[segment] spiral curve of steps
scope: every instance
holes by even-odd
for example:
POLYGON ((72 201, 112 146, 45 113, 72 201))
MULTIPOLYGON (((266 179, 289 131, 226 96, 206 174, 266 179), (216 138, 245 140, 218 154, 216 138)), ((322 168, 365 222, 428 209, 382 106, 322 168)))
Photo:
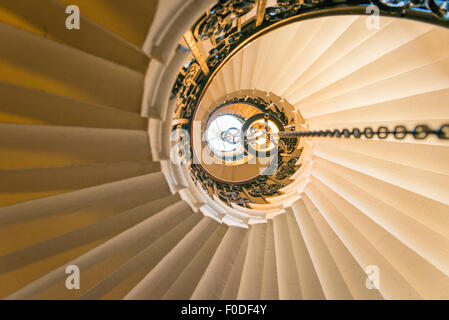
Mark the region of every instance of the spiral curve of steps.
MULTIPOLYGON (((171 126, 176 100, 169 94, 180 69, 193 54, 180 43, 184 33, 216 0, 125 1, 111 0, 40 0, 8 0, 0 2, 0 259, 0 299, 449 299, 449 143, 431 136, 427 140, 301 138, 301 165, 282 194, 252 208, 230 207, 210 196, 189 178, 188 167, 171 162, 171 126), (81 14, 81 29, 74 31, 63 29, 66 5, 78 4, 81 14), (77 265, 82 273, 80 290, 66 289, 66 266, 77 265), (380 269, 379 290, 366 287, 366 268, 374 265, 380 269)), ((201 102, 207 107, 233 92, 256 91, 279 95, 301 113, 303 128, 312 130, 402 124, 413 126, 424 122, 436 127, 449 120, 449 29, 402 18, 381 17, 379 29, 365 28, 365 16, 339 15, 311 19, 291 24, 263 36, 235 55, 214 78, 201 102)))

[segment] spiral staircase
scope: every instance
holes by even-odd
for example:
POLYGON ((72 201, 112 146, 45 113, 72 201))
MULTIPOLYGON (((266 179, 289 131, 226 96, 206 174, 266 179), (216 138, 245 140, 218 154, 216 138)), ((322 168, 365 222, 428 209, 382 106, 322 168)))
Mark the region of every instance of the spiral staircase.
MULTIPOLYGON (((292 173, 277 182, 278 188, 269 196, 239 192, 240 202, 226 201, 227 192, 217 192, 217 183, 233 184, 248 173, 246 164, 216 166, 201 176, 179 151, 179 129, 190 128, 194 155, 209 114, 232 99, 259 99, 287 114, 286 127, 302 132, 402 125, 411 128, 422 124, 441 129, 449 122, 449 29, 444 15, 437 16, 432 6, 418 1, 404 9, 378 2, 382 13, 375 28, 367 26, 366 3, 276 1, 218 1, 218 7, 237 15, 220 22, 236 24, 237 33, 227 37, 223 52, 218 31, 201 38, 197 21, 213 21, 217 0, 128 0, 8 0, 0 2, 0 275, 0 299, 449 299, 449 145, 447 131, 418 140, 412 133, 401 139, 391 135, 341 137, 301 135, 287 159, 294 158, 292 173), (67 31, 65 7, 73 3, 81 8, 81 29, 67 31), (77 291, 66 288, 67 265, 79 266, 82 281, 77 291), (380 270, 379 288, 368 287, 366 269, 374 265, 380 270), (193 85, 200 87, 194 96, 185 87, 193 85), (229 182, 213 177, 229 175, 229 182), (197 127, 188 125, 198 116, 197 127), (188 110, 187 100, 197 109, 188 110), (197 78, 187 78, 194 69, 197 78)), ((255 114, 240 103, 225 110, 249 118, 255 114)))

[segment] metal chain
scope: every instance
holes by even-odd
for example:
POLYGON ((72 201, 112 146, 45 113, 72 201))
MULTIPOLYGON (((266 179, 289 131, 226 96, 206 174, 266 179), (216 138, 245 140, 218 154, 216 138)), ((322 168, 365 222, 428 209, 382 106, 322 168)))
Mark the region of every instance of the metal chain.
POLYGON ((380 139, 385 139, 391 136, 400 140, 405 139, 409 134, 415 139, 421 140, 433 135, 440 139, 449 140, 449 124, 444 124, 438 129, 432 129, 427 125, 418 125, 411 130, 408 130, 404 125, 398 125, 392 130, 385 126, 381 126, 376 130, 370 127, 366 127, 363 131, 357 128, 350 129, 334 130, 297 131, 283 131, 269 135, 276 135, 282 137, 332 137, 341 138, 339 137, 349 138, 353 137, 358 138, 364 137, 368 139, 371 139, 376 136, 380 139))

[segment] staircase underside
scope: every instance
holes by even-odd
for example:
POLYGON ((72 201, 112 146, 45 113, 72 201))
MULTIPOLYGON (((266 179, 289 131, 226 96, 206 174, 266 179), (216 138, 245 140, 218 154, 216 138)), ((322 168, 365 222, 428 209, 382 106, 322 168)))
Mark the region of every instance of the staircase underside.
MULTIPOLYGON (((174 104, 168 97, 181 64, 193 57, 191 52, 177 47, 176 26, 190 25, 216 1, 175 1, 163 7, 162 1, 76 0, 7 0, 0 3, 0 58, 0 299, 21 299, 449 299, 449 144, 432 136, 426 140, 302 138, 298 147, 304 148, 299 168, 281 194, 249 209, 232 208, 209 196, 188 177, 187 167, 172 165, 167 150, 174 104), (69 4, 79 5, 82 15, 80 32, 71 32, 60 27, 66 16, 64 9, 69 4), (81 289, 69 291, 66 286, 66 266, 77 265, 81 272, 81 289), (366 269, 373 265, 380 270, 380 289, 368 289, 366 269), (183 19, 173 13, 185 12, 183 19)), ((300 112, 307 130, 316 130, 426 124, 436 127, 449 121, 449 40, 447 28, 404 19, 381 16, 379 29, 366 29, 364 15, 316 18, 292 24, 261 37, 232 58, 213 79, 201 102, 207 107, 234 91, 254 90, 273 93, 285 99, 300 112)), ((204 53, 210 44, 200 44, 204 53)))

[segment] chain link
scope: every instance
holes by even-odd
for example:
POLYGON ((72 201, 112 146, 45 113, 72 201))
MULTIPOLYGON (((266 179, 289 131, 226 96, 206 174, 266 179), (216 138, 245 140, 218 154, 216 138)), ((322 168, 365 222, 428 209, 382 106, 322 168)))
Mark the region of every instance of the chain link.
POLYGON ((385 126, 380 126, 376 130, 370 127, 366 127, 363 131, 358 128, 337 130, 339 129, 331 130, 299 131, 284 131, 273 134, 282 137, 324 137, 349 138, 353 137, 358 139, 364 137, 368 139, 372 139, 376 136, 380 139, 386 139, 390 136, 394 137, 395 139, 402 140, 411 135, 415 139, 422 140, 427 138, 432 135, 444 140, 449 140, 449 124, 443 124, 439 129, 432 129, 427 125, 417 125, 412 130, 408 130, 406 126, 400 125, 397 126, 392 130, 385 126))

